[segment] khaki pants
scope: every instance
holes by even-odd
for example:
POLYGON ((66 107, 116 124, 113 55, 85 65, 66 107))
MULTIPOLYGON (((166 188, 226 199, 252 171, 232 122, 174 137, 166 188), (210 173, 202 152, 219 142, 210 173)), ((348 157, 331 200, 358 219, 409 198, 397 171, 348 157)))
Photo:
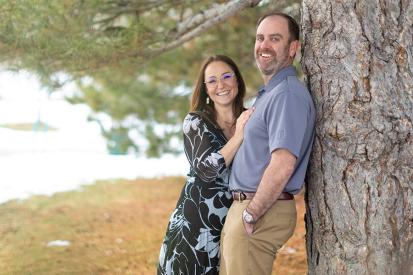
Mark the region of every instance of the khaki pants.
POLYGON ((297 219, 296 215, 295 200, 281 200, 276 202, 267 212, 254 226, 254 231, 250 237, 246 232, 242 220, 242 213, 250 201, 245 199, 244 202, 234 201, 228 213, 224 227, 221 236, 221 252, 220 275, 266 275, 270 275, 277 251, 292 235, 294 231, 297 219))

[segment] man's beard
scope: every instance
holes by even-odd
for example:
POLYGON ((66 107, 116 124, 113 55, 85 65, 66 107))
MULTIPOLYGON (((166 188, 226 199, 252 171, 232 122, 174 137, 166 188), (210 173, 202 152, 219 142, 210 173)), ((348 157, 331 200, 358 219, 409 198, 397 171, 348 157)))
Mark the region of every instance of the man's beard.
POLYGON ((258 67, 262 74, 266 76, 270 76, 275 74, 285 67, 288 62, 288 57, 284 58, 286 59, 280 60, 279 60, 276 58, 272 61, 266 66, 261 66, 261 64, 257 59, 256 62, 258 67))
MULTIPOLYGON (((266 66, 261 66, 261 64, 259 61, 259 54, 257 54, 258 58, 256 58, 256 63, 259 69, 262 73, 262 74, 266 76, 270 76, 275 74, 288 65, 288 55, 285 55, 283 59, 278 59, 277 55, 274 53, 274 59, 266 66)), ((283 50, 287 53, 288 51, 288 46, 283 50)))
POLYGON ((280 70, 280 64, 275 59, 274 62, 265 68, 260 67, 259 63, 257 61, 258 65, 258 66, 263 75, 270 76, 274 74, 280 70))

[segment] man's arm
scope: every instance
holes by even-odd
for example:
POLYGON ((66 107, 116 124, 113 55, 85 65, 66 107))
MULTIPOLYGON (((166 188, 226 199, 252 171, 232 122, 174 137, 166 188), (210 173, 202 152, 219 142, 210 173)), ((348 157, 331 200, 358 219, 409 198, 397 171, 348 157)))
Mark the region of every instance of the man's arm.
MULTIPOLYGON (((262 178, 256 193, 246 209, 253 217, 255 221, 262 217, 267 211, 276 201, 286 185, 295 169, 296 157, 286 149, 277 149, 272 152, 270 162, 265 170, 262 178)), ((244 222, 245 228, 250 235, 253 229, 253 225, 244 222)))

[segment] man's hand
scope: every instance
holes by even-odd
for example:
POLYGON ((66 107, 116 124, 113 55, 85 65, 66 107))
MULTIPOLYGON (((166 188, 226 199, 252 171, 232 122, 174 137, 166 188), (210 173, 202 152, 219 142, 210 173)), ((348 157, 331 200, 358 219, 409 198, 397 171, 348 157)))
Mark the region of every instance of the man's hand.
POLYGON ((244 227, 248 235, 251 236, 253 232, 254 228, 254 226, 255 225, 246 223, 242 217, 241 215, 242 222, 243 220, 244 227))

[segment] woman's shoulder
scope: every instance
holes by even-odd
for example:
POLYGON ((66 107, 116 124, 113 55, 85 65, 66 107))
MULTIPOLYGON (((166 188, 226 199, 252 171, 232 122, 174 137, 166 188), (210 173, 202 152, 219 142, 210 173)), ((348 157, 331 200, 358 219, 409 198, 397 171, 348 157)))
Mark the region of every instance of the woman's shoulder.
POLYGON ((185 117, 184 121, 188 121, 199 120, 204 123, 208 122, 212 122, 212 121, 207 112, 203 111, 190 111, 185 117))
POLYGON ((197 112, 190 112, 185 116, 184 121, 184 125, 191 122, 196 121, 202 122, 203 120, 202 116, 197 112))
POLYGON ((183 123, 184 129, 189 129, 189 127, 193 127, 192 128, 202 125, 209 129, 214 126, 213 122, 212 121, 209 117, 207 113, 202 111, 192 111, 194 112, 190 112, 186 115, 183 123))
POLYGON ((202 112, 196 111, 192 111, 188 113, 187 114, 185 117, 185 119, 189 119, 199 117, 197 118, 201 118, 201 114, 200 113, 202 112))
POLYGON ((203 125, 202 117, 198 114, 194 112, 189 112, 185 117, 183 123, 183 130, 185 134, 189 133, 190 130, 197 130, 202 123, 203 125))

